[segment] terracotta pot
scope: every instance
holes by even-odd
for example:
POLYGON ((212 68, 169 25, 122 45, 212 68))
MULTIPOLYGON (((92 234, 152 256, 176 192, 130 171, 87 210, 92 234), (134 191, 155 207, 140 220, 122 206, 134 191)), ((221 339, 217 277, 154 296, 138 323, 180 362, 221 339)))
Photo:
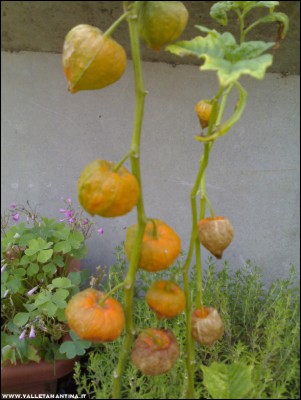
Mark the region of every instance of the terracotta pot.
MULTIPOLYGON (((16 393, 25 394, 55 394, 56 392, 58 379, 72 372, 75 362, 80 359, 77 357, 70 360, 58 360, 49 364, 45 361, 33 362, 32 361, 26 364, 19 363, 18 361, 16 365, 10 364, 3 366, 1 372, 1 394, 12 394, 16 393)), ((69 268, 69 272, 76 272, 80 270, 80 261, 78 260, 72 259, 69 268)), ((70 339, 69 333, 63 337, 63 341, 68 341, 70 339)))
POLYGON ((18 363, 14 365, 5 366, 1 372, 1 391, 3 395, 5 393, 10 394, 14 393, 27 394, 56 394, 57 380, 62 377, 72 372, 76 359, 71 360, 59 360, 52 363, 48 363, 44 361, 38 363, 34 362, 30 362, 27 364, 18 363))

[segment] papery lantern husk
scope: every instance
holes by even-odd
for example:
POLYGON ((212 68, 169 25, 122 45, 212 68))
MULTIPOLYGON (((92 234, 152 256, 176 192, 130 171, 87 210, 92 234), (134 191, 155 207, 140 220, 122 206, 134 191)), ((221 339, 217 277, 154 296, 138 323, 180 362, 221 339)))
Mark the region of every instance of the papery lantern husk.
POLYGON ((209 122, 212 110, 212 104, 207 100, 201 100, 196 104, 195 109, 195 110, 198 116, 202 129, 205 129, 209 124, 209 122))
POLYGON ((64 42, 62 58, 64 71, 66 77, 69 83, 68 89, 72 94, 82 90, 91 90, 103 88, 119 80, 124 72, 126 65, 126 54, 122 46, 110 37, 104 36, 102 32, 98 28, 84 24, 76 26, 70 30, 66 37, 64 42))
POLYGON ((148 305, 157 315, 158 319, 167 318, 173 318, 180 314, 184 310, 186 303, 186 297, 184 292, 175 282, 164 280, 161 280, 154 282, 148 290, 145 296, 148 305))
POLYGON ((164 45, 177 39, 182 33, 187 25, 189 14, 184 4, 179 1, 149 1, 145 2, 139 2, 140 4, 138 19, 139 23, 139 35, 148 47, 154 50, 159 51, 164 45))
POLYGON ((110 218, 124 215, 128 213, 137 205, 140 195, 140 188, 137 180, 135 176, 123 166, 120 166, 117 171, 114 171, 115 163, 105 160, 94 160, 85 167, 78 180, 78 195, 81 206, 91 215, 98 215, 103 217, 110 218))
MULTIPOLYGON (((173 263, 180 254, 181 246, 181 239, 174 230, 163 221, 159 219, 151 219, 147 221, 144 232, 142 242, 139 262, 138 263, 139 267, 150 272, 154 272, 166 269, 173 263)), ((134 224, 127 229, 125 243, 125 252, 129 260, 130 260, 133 251, 138 230, 138 224, 134 224)))
POLYGON ((171 331, 160 329, 149 328, 142 331, 135 341, 131 355, 131 359, 134 365, 145 375, 158 375, 166 373, 170 371, 176 362, 179 355, 179 347, 175 336, 171 331))
POLYGON ((121 304, 116 300, 112 298, 107 298, 103 304, 100 304, 105 296, 105 293, 96 290, 92 288, 88 288, 74 295, 69 301, 65 309, 65 313, 69 327, 83 340, 88 340, 96 343, 112 341, 118 338, 120 335, 124 326, 125 320, 124 312, 121 304))
POLYGON ((203 306, 201 309, 196 309, 192 315, 192 336, 194 340, 204 345, 211 346, 222 336, 224 332, 223 323, 216 309, 212 307, 203 306))
POLYGON ((207 218, 203 219, 198 222, 198 236, 200 241, 203 246, 213 254, 216 258, 221 259, 224 251, 230 244, 234 236, 234 230, 232 225, 229 220, 221 216, 213 218, 207 218))

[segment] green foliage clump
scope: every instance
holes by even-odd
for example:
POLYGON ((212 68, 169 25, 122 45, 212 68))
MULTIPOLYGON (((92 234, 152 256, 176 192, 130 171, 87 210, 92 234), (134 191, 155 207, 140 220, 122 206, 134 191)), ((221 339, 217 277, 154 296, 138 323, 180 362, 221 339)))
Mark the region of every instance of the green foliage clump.
MULTIPOLYGON (((272 283, 268 290, 265 290, 260 269, 248 261, 245 266, 232 273, 226 261, 219 272, 210 256, 204 278, 204 304, 211 305, 218 309, 224 324, 225 332, 222 338, 212 347, 196 346, 196 398, 226 398, 212 396, 210 384, 206 383, 205 374, 211 366, 229 374, 236 364, 245 366, 247 374, 251 374, 248 399, 299 399, 299 361, 300 301, 299 290, 296 286, 296 275, 293 266, 288 278, 283 280, 279 279, 272 283)), ((134 314, 136 326, 140 328, 154 327, 172 330, 177 338, 180 348, 180 356, 175 366, 168 374, 152 377, 144 376, 129 362, 125 371, 122 392, 122 398, 141 399, 174 399, 185 398, 187 378, 185 364, 185 314, 183 313, 176 318, 159 320, 146 304, 144 294, 153 281, 160 279, 171 279, 181 285, 181 265, 182 261, 181 256, 176 265, 166 270, 152 275, 139 269, 135 289, 135 297, 134 314)), ((76 363, 74 376, 77 386, 78 394, 86 394, 91 398, 106 399, 111 397, 111 377, 118 360, 118 355, 123 339, 123 334, 117 341, 107 344, 100 344, 93 347, 86 358, 86 362, 76 363)), ((108 291, 124 278, 127 266, 122 244, 116 248, 117 261, 109 270, 108 278, 102 289, 108 291)), ((194 268, 191 275, 191 288, 193 295, 197 292, 194 268)), ((123 303, 123 293, 121 289, 116 294, 116 298, 123 303)))

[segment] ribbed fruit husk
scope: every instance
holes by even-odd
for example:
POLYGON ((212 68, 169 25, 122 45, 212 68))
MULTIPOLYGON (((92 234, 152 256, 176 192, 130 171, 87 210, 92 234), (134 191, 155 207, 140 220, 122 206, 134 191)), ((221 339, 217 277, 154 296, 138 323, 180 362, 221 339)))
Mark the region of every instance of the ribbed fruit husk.
POLYGON ((139 32, 140 36, 147 46, 155 50, 159 51, 161 47, 176 39, 181 35, 185 28, 188 20, 188 11, 182 2, 178 1, 146 1, 141 3, 139 11, 139 32))
POLYGON ((207 218, 203 219, 198 222, 198 236, 201 244, 217 258, 219 259, 222 258, 223 252, 230 244, 234 236, 234 230, 232 225, 229 220, 223 217, 217 217, 213 218, 207 218))
POLYGON ((134 344, 131 356, 131 359, 134 365, 145 375, 158 375, 166 373, 170 371, 176 362, 179 355, 179 347, 175 336, 172 331, 164 330, 150 329, 143 330, 136 340, 134 344), (151 335, 156 335, 156 331, 162 336, 163 342, 160 343, 160 337, 158 343, 149 336, 149 340, 145 340, 145 335, 149 330, 151 335))
POLYGON ((204 345, 211 346, 223 335, 224 331, 223 324, 219 314, 216 309, 212 307, 208 307, 204 306, 203 310, 206 316, 202 317, 198 317, 195 310, 192 316, 192 336, 194 340, 204 345))
POLYGON ((113 171, 115 164, 106 160, 94 160, 86 166, 80 175, 78 182, 78 191, 79 201, 83 208, 91 215, 97 215, 110 218, 124 215, 131 211, 138 202, 140 194, 140 188, 137 180, 134 175, 129 172, 124 166, 120 166, 117 171, 113 171))
POLYGON ((123 48, 116 41, 109 37, 104 36, 102 32, 97 28, 86 24, 81 24, 70 30, 65 39, 62 58, 64 71, 66 77, 69 83, 68 89, 72 94, 82 90, 91 90, 103 88, 119 80, 124 72, 126 65, 126 54, 123 48))

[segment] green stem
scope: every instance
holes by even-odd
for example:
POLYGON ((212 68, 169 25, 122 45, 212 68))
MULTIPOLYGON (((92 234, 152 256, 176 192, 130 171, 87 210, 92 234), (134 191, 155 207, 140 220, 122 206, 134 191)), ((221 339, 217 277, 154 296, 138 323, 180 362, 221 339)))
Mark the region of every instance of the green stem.
POLYGON ((246 104, 247 97, 247 93, 238 82, 234 82, 236 83, 231 84, 225 92, 222 101, 221 106, 213 134, 203 137, 195 136, 195 139, 202 142, 208 142, 213 141, 218 138, 225 135, 240 118, 245 108, 246 104), (239 96, 234 112, 230 118, 222 124, 220 124, 221 119, 223 114, 227 99, 232 89, 234 84, 236 85, 238 90, 239 96))
MULTIPOLYGON (((196 180, 192 189, 190 196, 192 224, 188 254, 183 267, 183 282, 186 299, 186 306, 185 310, 186 316, 186 362, 188 378, 188 384, 186 394, 186 399, 195 399, 194 378, 194 366, 195 362, 194 358, 194 343, 191 334, 191 325, 192 303, 191 293, 189 285, 189 279, 188 275, 194 248, 200 249, 197 233, 197 207, 196 198, 208 161, 209 153, 214 141, 211 141, 205 149, 204 153, 200 161, 200 165, 196 180)), ((208 134, 210 135, 213 128, 213 124, 216 120, 216 113, 218 109, 218 100, 224 91, 224 87, 221 87, 212 102, 213 106, 208 129, 208 134)), ((199 250, 196 250, 196 263, 200 264, 200 257, 199 250)), ((200 286, 198 293, 202 293, 202 289, 200 286)), ((217 118, 221 115, 219 110, 217 118)), ((199 281, 201 280, 200 274, 198 277, 199 281)), ((201 271, 201 267, 197 270, 201 271)))
POLYGON ((132 154, 132 151, 130 151, 125 155, 124 156, 117 164, 116 163, 112 170, 113 172, 117 172, 118 170, 128 158, 130 158, 132 154))
MULTIPOLYGON (((204 144, 204 151, 203 156, 201 160, 200 167, 201 179, 200 184, 201 188, 200 213, 200 219, 203 219, 205 216, 206 203, 205 180, 205 171, 207 167, 209 160, 209 156, 210 152, 213 142, 204 144)), ((202 284, 202 271, 201 256, 200 243, 198 238, 196 234, 195 243, 196 267, 197 292, 196 295, 196 307, 199 308, 203 305, 202 298, 202 291, 203 293, 202 284)), ((197 225, 197 220, 195 224, 197 225)))
POLYGON ((99 306, 100 306, 104 305, 105 301, 117 290, 121 287, 125 285, 125 282, 122 282, 117 285, 109 292, 98 302, 99 306))
POLYGON ((240 33, 240 46, 244 41, 245 37, 244 22, 244 12, 239 12, 241 11, 237 10, 236 13, 238 17, 239 21, 240 33))
POLYGON ((124 19, 125 19, 130 15, 130 11, 126 11, 107 29, 103 35, 104 37, 108 37, 112 35, 112 34, 124 19))
MULTIPOLYGON (((131 162, 132 172, 139 184, 140 188, 140 197, 137 206, 137 210, 138 228, 136 237, 131 256, 129 268, 125 279, 124 302, 124 308, 126 319, 125 329, 126 331, 124 341, 120 351, 118 364, 113 374, 112 399, 119 399, 121 392, 122 377, 128 357, 130 353, 134 338, 135 330, 135 326, 133 316, 133 304, 134 286, 140 255, 142 242, 146 221, 143 202, 141 178, 140 165, 140 140, 143 116, 144 108, 144 98, 146 94, 143 81, 138 32, 137 6, 138 2, 135 2, 131 12, 128 16, 128 22, 131 46, 134 72, 136 105, 135 112, 135 119, 131 147, 131 162)), ((126 8, 126 1, 124 5, 126 8)))
POLYGON ((210 211, 211 218, 215 218, 215 214, 213 208, 209 199, 207 195, 205 195, 206 202, 210 211))

